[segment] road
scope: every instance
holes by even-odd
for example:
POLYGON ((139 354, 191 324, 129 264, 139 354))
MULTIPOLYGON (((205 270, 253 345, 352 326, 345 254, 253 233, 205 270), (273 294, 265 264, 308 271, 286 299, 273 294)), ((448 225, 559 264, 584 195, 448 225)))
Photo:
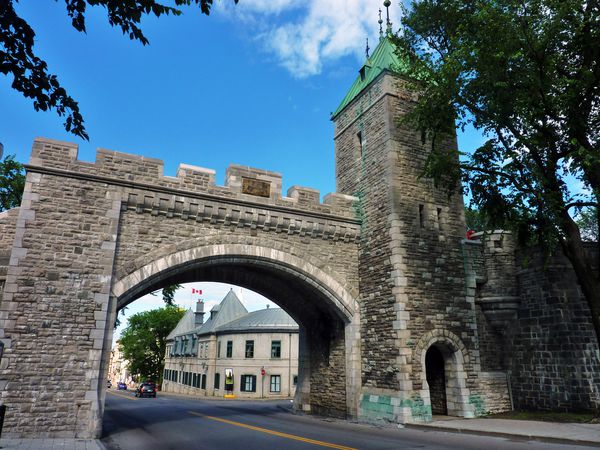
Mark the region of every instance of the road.
POLYGON ((104 433, 102 441, 109 450, 193 450, 197 449, 252 450, 284 449, 289 450, 335 449, 388 450, 415 449, 483 449, 487 450, 538 449, 560 450, 573 449, 573 446, 491 437, 418 430, 391 426, 381 427, 310 416, 291 414, 290 401, 253 401, 198 399, 160 393, 157 398, 135 398, 132 391, 117 391, 110 389, 107 395, 104 419, 104 433))

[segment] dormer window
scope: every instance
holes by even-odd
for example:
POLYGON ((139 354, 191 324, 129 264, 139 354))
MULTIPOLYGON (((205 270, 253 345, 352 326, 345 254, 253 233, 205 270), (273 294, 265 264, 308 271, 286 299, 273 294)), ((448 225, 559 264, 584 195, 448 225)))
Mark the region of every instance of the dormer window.
POLYGON ((365 65, 359 70, 361 81, 364 81, 366 76, 366 70, 367 66, 365 65))

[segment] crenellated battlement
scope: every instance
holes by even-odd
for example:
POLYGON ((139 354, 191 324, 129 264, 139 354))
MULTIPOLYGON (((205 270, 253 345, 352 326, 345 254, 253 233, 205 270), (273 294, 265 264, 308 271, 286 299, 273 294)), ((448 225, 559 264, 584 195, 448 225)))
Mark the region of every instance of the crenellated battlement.
MULTIPOLYGON (((65 176, 71 174, 79 178, 92 178, 121 185, 152 190, 152 188, 165 189, 177 194, 199 194, 206 195, 230 202, 234 201, 303 211, 324 215, 329 215, 352 220, 356 219, 354 204, 359 199, 344 194, 332 193, 326 195, 322 204, 319 191, 311 188, 296 186, 289 188, 286 196, 282 196, 282 175, 278 173, 234 164, 227 167, 224 187, 216 185, 214 170, 187 164, 180 164, 174 177, 164 175, 164 164, 162 160, 99 148, 96 154, 96 161, 92 163, 78 160, 78 145, 72 143, 37 137, 34 142, 31 157, 26 169, 33 172, 55 172, 65 176)), ((177 205, 164 206, 165 202, 150 200, 149 196, 141 200, 128 198, 129 205, 138 209, 156 209, 177 210, 177 205)))

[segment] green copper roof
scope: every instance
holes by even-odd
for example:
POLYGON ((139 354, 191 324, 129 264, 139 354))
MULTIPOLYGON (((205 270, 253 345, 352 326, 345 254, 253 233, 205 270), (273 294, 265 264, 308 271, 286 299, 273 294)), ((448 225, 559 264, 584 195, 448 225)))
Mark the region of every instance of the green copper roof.
POLYGON ((336 110, 332 114, 332 118, 334 118, 376 78, 379 74, 385 70, 389 70, 400 73, 406 72, 408 64, 408 60, 402 60, 396 55, 394 44, 386 37, 382 37, 372 55, 366 60, 361 70, 364 74, 360 73, 356 79, 348 92, 336 110))

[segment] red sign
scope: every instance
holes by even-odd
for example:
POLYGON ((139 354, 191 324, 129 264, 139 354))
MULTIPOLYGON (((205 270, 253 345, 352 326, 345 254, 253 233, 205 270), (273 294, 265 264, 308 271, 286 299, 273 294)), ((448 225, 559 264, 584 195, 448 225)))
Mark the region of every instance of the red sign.
POLYGON ((261 375, 264 376, 265 376, 266 372, 264 368, 261 368, 261 375))

